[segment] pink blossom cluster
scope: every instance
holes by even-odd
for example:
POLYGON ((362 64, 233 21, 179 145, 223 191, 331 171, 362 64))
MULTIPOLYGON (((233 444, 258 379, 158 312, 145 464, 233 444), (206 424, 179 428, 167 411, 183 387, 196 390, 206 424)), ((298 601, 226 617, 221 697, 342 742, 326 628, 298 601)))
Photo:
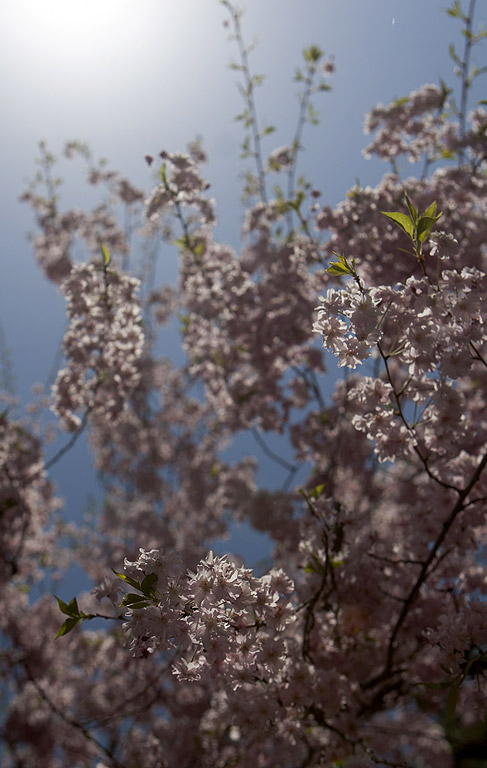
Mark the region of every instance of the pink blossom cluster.
POLYGON ((208 188, 210 184, 201 177, 197 165, 205 160, 205 156, 193 151, 193 156, 179 153, 170 153, 163 151, 159 154, 163 161, 161 172, 161 184, 156 187, 146 201, 146 214, 149 220, 158 219, 163 211, 167 210, 174 212, 181 205, 185 205, 197 210, 202 223, 210 224, 214 222, 213 201, 203 195, 208 188))
POLYGON ((277 245, 272 241, 266 225, 259 219, 260 240, 246 251, 242 259, 230 247, 214 244, 207 236, 201 237, 197 259, 190 250, 183 254, 183 260, 180 289, 186 300, 187 313, 184 334, 184 348, 190 362, 190 373, 204 381, 207 398, 219 415, 219 419, 233 429, 259 424, 265 430, 278 429, 298 398, 294 391, 289 393, 282 379, 284 372, 292 365, 309 364, 322 366, 321 356, 303 345, 304 338, 310 338, 309 319, 313 306, 312 297, 318 286, 318 277, 308 270, 313 251, 308 244, 299 239, 288 245, 277 245), (245 324, 240 321, 243 313, 247 316, 245 324), (293 291, 288 290, 292 281, 293 291))
POLYGON ((280 171, 288 169, 293 165, 294 159, 294 152, 292 147, 286 146, 283 147, 279 147, 272 151, 269 156, 269 168, 274 171, 280 171))
POLYGON ((365 133, 377 132, 374 139, 364 150, 365 157, 375 155, 395 163, 402 154, 412 163, 420 161, 425 156, 433 160, 441 151, 447 150, 455 135, 453 125, 441 111, 445 108, 446 93, 436 86, 428 84, 413 92, 409 96, 391 103, 386 107, 379 105, 366 116, 365 125, 365 133))
POLYGON ((103 161, 95 164, 88 146, 75 141, 65 144, 64 156, 69 159, 80 157, 87 165, 87 178, 90 185, 103 187, 106 193, 91 212, 73 208, 64 211, 60 209, 52 174, 58 160, 48 153, 44 143, 40 144, 41 156, 38 162, 41 170, 29 187, 21 196, 19 200, 29 203, 34 211, 41 231, 32 237, 35 255, 40 268, 48 279, 59 285, 68 277, 73 263, 72 251, 81 245, 88 250, 94 260, 98 260, 101 244, 105 245, 112 255, 122 256, 124 264, 129 254, 129 231, 119 223, 115 211, 117 204, 125 208, 125 222, 135 220, 144 197, 143 192, 120 174, 105 167, 103 161), (38 189, 43 184, 46 190, 38 189))
POLYGON ((95 410, 97 415, 111 422, 115 421, 127 405, 127 400, 137 387, 140 379, 139 363, 144 347, 144 336, 142 328, 140 306, 135 295, 139 284, 137 280, 121 273, 98 267, 93 264, 82 265, 74 264, 69 276, 60 286, 67 300, 67 312, 70 324, 64 335, 63 349, 68 365, 59 372, 53 388, 54 410, 62 419, 66 428, 72 430, 79 426, 80 419, 76 412, 95 410))
MULTIPOLYGON (((441 251, 441 269, 475 267, 485 271, 485 247, 484 224, 482 213, 487 196, 487 183, 482 173, 473 174, 468 166, 438 168, 428 179, 420 180, 411 177, 403 182, 396 174, 386 174, 376 187, 353 187, 345 199, 333 209, 325 204, 315 215, 315 226, 321 232, 327 232, 329 236, 323 247, 324 254, 334 262, 336 253, 353 256, 360 269, 361 281, 368 287, 405 283, 414 269, 411 260, 398 255, 399 248, 410 249, 410 242, 406 235, 381 212, 404 210, 404 190, 422 211, 432 202, 436 200, 438 210, 444 213, 438 224, 438 229, 450 238, 450 245, 441 251), (370 228, 364 229, 363 220, 368 221, 370 228)), ((434 243, 426 242, 424 246, 424 266, 432 282, 436 281, 437 259, 434 243), (427 258, 430 253, 434 258, 427 258)))
POLYGON ((132 580, 153 579, 150 598, 133 594, 126 595, 125 601, 130 607, 125 627, 131 637, 131 649, 134 656, 143 656, 157 649, 166 650, 176 647, 189 648, 185 655, 174 664, 174 671, 180 680, 198 681, 202 675, 222 675, 236 689, 243 683, 278 673, 288 651, 284 631, 296 618, 293 608, 286 596, 293 591, 293 583, 281 569, 273 569, 263 577, 256 578, 249 569, 236 566, 225 557, 216 557, 211 551, 198 565, 195 572, 184 573, 183 567, 176 554, 142 550, 136 562, 125 561, 125 570, 132 580))
POLYGON ((461 447, 467 451, 472 434, 467 434, 468 406, 462 388, 455 387, 454 382, 466 376, 475 362, 483 359, 487 337, 485 325, 487 280, 485 274, 476 268, 464 268, 460 271, 446 270, 440 272, 436 285, 427 278, 409 277, 404 284, 397 284, 392 287, 381 286, 367 290, 348 285, 344 291, 330 289, 319 308, 314 330, 322 335, 323 343, 336 354, 339 364, 353 368, 367 358, 377 343, 376 356, 382 356, 387 365, 387 377, 375 379, 365 377, 350 387, 349 398, 354 404, 353 424, 374 440, 380 461, 393 460, 411 449, 412 445, 423 445, 430 455, 455 456, 461 447), (400 400, 414 402, 415 416, 409 423, 400 400), (447 436, 453 432, 456 440, 448 445, 447 436))
POLYGON ((368 358, 382 335, 380 328, 388 302, 379 289, 372 288, 368 291, 352 283, 343 291, 329 289, 318 308, 318 318, 312 329, 322 335, 323 345, 331 350, 337 357, 338 365, 352 368, 368 358))
POLYGON ((51 517, 61 502, 55 497, 53 483, 47 478, 39 439, 31 432, 26 424, 9 418, 6 409, 0 416, 0 584, 4 585, 12 580, 19 583, 27 579, 39 579, 43 576, 39 560, 44 557, 44 567, 53 567, 56 559, 54 549, 55 533, 51 517))

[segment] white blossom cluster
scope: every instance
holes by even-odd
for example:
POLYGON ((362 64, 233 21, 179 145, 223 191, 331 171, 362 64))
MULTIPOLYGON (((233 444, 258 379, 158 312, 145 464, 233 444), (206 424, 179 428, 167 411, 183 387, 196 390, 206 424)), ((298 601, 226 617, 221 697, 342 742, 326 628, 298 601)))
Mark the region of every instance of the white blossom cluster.
POLYGON ((76 413, 88 409, 95 409, 99 415, 114 423, 123 410, 129 396, 136 388, 140 379, 139 364, 144 345, 140 306, 135 295, 140 281, 120 273, 96 267, 92 264, 75 264, 69 276, 62 284, 61 288, 68 301, 67 312, 70 323, 64 337, 63 348, 68 365, 59 372, 53 389, 54 409, 68 429, 73 430, 79 426, 80 420, 76 413))
POLYGON ((211 551, 198 565, 195 572, 185 572, 177 554, 141 549, 139 558, 133 562, 125 560, 125 570, 131 580, 143 584, 145 579, 152 580, 150 595, 145 589, 145 596, 127 595, 124 602, 131 607, 128 612, 129 619, 124 626, 130 632, 132 653, 136 656, 144 656, 158 648, 164 650, 180 648, 188 652, 174 663, 174 671, 179 679, 198 680, 204 675, 223 674, 236 687, 256 675, 276 674, 288 652, 283 630, 295 621, 296 616, 292 605, 287 598, 294 588, 292 580, 280 569, 273 569, 263 577, 256 578, 250 569, 236 566, 225 557, 217 557, 211 551))

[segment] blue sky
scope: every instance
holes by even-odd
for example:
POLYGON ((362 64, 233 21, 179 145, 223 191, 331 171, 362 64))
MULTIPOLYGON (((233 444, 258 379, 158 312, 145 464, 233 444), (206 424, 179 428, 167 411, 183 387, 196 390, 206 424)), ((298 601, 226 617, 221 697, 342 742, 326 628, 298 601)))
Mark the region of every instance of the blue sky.
MULTIPOLYGON (((237 52, 222 24, 228 14, 217 0, 17 0, 0 6, 0 98, 4 107, 0 130, 2 237, 2 279, 0 283, 0 319, 7 342, 12 351, 18 392, 25 399, 33 382, 45 380, 62 333, 64 304, 54 287, 46 283, 37 272, 26 232, 34 227, 30 210, 16 200, 33 174, 38 141, 44 138, 55 153, 60 153, 65 140, 78 139, 90 143, 97 157, 102 157, 136 183, 149 189, 150 177, 142 156, 147 152, 180 151, 196 136, 201 136, 211 159, 205 170, 217 202, 218 237, 237 246, 242 213, 239 178, 246 166, 239 160, 241 129, 234 117, 243 107, 235 84, 239 74, 226 68, 237 52)), ((304 47, 315 43, 335 58, 336 68, 332 91, 316 98, 321 124, 306 130, 301 169, 323 193, 322 201, 334 205, 359 178, 362 184, 376 184, 387 167, 360 155, 367 141, 362 132, 364 113, 380 101, 386 103, 427 82, 437 83, 440 74, 448 84, 457 85, 447 47, 453 41, 462 50, 461 26, 446 15, 447 0, 242 0, 244 34, 248 42, 257 37, 258 45, 251 57, 252 71, 267 75, 263 86, 256 94, 261 121, 278 127, 265 146, 266 151, 291 141, 297 114, 297 85, 291 81, 304 47)), ((82 451, 58 468, 64 496, 78 501, 84 487, 82 451)), ((66 206, 82 206, 88 198, 71 166, 64 164, 66 206)), ((477 22, 485 20, 486 2, 477 2, 477 22)), ((485 64, 486 44, 477 50, 477 64, 485 64)), ((166 279, 162 259, 158 275, 166 279)))

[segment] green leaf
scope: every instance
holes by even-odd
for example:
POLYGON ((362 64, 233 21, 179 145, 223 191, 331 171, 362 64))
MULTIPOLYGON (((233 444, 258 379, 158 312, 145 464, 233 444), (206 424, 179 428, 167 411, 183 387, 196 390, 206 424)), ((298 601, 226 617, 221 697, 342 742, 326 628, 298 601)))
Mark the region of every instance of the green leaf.
POLYGON ((457 65, 461 65, 461 61, 458 56, 456 52, 454 44, 453 43, 449 45, 449 52, 452 59, 457 65))
POLYGON ((79 616, 80 613, 79 610, 76 597, 71 600, 69 604, 66 603, 56 596, 54 596, 58 603, 58 605, 62 613, 72 617, 79 616))
POLYGON ((316 63, 322 57, 323 53, 322 49, 319 46, 313 45, 303 50, 303 56, 306 62, 311 63, 316 63))
POLYGON ((61 626, 56 634, 55 639, 56 639, 69 633, 76 625, 80 620, 79 618, 68 618, 61 626))
POLYGON ((407 96, 399 98, 393 100, 391 104, 391 106, 397 107, 398 106, 402 106, 408 103, 409 102, 409 98, 410 97, 407 96))
POLYGON ((326 272, 332 275, 342 275, 349 274, 349 270, 347 268, 335 263, 334 262, 331 266, 326 269, 326 272))
POLYGON ((152 597, 154 593, 153 585, 157 580, 157 574, 151 573, 146 576, 141 583, 140 588, 143 593, 146 597, 152 597))
POLYGON ((185 250, 189 248, 189 246, 188 239, 186 235, 184 235, 179 238, 178 238, 173 241, 173 245, 181 249, 181 250, 185 250))
POLYGON ((479 68, 475 66, 473 66, 469 74, 469 78, 471 82, 472 81, 477 77, 487 72, 487 66, 483 66, 479 68))
POLYGON ((253 87, 257 87, 261 85, 264 81, 265 77, 265 75, 261 74, 257 74, 252 77, 252 78, 251 82, 253 87))
POLYGON ((322 494, 327 484, 323 483, 314 487, 310 492, 310 496, 315 499, 319 498, 322 494))
POLYGON ((446 148, 445 148, 440 151, 440 157, 443 159, 455 159, 456 155, 453 151, 446 148))
POLYGON ((405 197, 411 219, 414 225, 416 224, 418 216, 419 211, 415 209, 415 208, 410 199, 406 191, 405 192, 405 197))
POLYGON ((413 237, 414 228, 413 223, 409 217, 405 214, 398 212, 390 212, 380 211, 385 215, 392 220, 411 238, 413 237))
POLYGON ((440 77, 439 79, 439 83, 441 88, 443 97, 443 101, 452 93, 452 89, 448 87, 444 80, 440 77))
POLYGON ((442 214, 440 213, 438 216, 432 217, 424 215, 420 217, 417 226, 417 236, 420 242, 424 242, 427 237, 442 214))
POLYGON ((447 699, 446 710, 446 715, 448 720, 450 720, 454 717, 456 709, 458 698, 459 685, 455 684, 450 688, 447 699))
POLYGON ((63 601, 61 599, 54 595, 54 596, 58 603, 58 605, 61 611, 62 612, 67 615, 71 615, 71 611, 68 609, 68 605, 63 601))
POLYGON ((338 253, 334 252, 334 255, 338 258, 338 262, 331 262, 330 267, 326 271, 333 275, 341 275, 348 274, 358 280, 358 277, 355 266, 355 260, 351 259, 351 265, 344 256, 338 253))
POLYGON ((139 594, 131 593, 126 593, 123 598, 121 605, 128 607, 140 608, 147 607, 149 604, 144 596, 139 594))
POLYGON ((127 583, 131 586, 139 590, 141 589, 141 587, 140 583, 132 579, 128 576, 124 574, 118 572, 113 569, 112 568, 113 573, 119 577, 122 580, 127 583))
POLYGON ((293 201, 289 201, 290 205, 293 210, 299 211, 299 210, 304 199, 304 194, 302 190, 299 190, 296 195, 296 197, 293 201))
POLYGON ((428 216, 432 217, 435 216, 436 212, 436 201, 433 201, 429 207, 424 211, 423 216, 428 216))
POLYGON ((457 17, 463 18, 463 14, 460 6, 458 0, 456 0, 452 6, 452 7, 447 9, 447 14, 454 18, 459 18, 457 17))
POLYGON ((184 335, 188 332, 190 323, 190 316, 188 315, 178 314, 177 316, 181 324, 181 333, 184 335))
POLYGON ((108 267, 111 261, 111 256, 109 251, 106 245, 102 243, 101 246, 102 253, 103 257, 103 264, 104 268, 108 267))

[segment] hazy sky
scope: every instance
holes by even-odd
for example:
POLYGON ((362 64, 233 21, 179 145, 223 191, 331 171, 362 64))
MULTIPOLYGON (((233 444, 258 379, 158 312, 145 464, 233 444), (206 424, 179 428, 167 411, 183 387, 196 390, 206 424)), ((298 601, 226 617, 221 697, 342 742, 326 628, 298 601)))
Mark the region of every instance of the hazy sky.
MULTIPOLYGON (((0 282, 0 318, 8 344, 13 351, 18 390, 25 399, 32 382, 45 379, 62 332, 64 303, 54 288, 39 277, 25 233, 34 227, 29 209, 16 200, 33 174, 38 140, 45 139, 56 154, 68 139, 86 140, 96 153, 138 184, 148 187, 150 179, 143 157, 146 152, 182 151, 188 141, 200 134, 211 159, 205 171, 217 202, 218 236, 237 245, 241 216, 239 176, 246 166, 239 160, 240 126, 233 118, 243 107, 235 84, 239 74, 226 66, 237 53, 222 24, 228 14, 217 0, 17 0, 0 4, 0 96, 3 107, 0 126, 2 238, 2 278, 0 282)), ((250 62, 254 72, 267 74, 264 85, 256 94, 261 119, 280 128, 267 141, 266 150, 291 142, 297 114, 296 84, 291 81, 304 47, 315 43, 334 56, 337 70, 332 82, 334 90, 316 98, 321 124, 307 129, 301 168, 331 205, 339 201, 359 176, 362 185, 375 184, 387 167, 364 159, 360 153, 367 140, 362 134, 363 114, 380 101, 401 97, 426 82, 438 83, 440 74, 448 84, 456 84, 447 45, 453 40, 461 51, 460 25, 444 13, 449 0, 243 0, 245 39, 259 38, 250 62)), ((60 468, 72 493, 84 486, 79 466, 72 462, 60 468)), ((85 192, 67 177, 66 206, 83 205, 85 192)), ((486 0, 477 0, 477 21, 486 20, 486 0)), ((486 45, 476 52, 478 65, 486 64, 486 45)), ((69 164, 61 170, 71 173, 69 164)))

